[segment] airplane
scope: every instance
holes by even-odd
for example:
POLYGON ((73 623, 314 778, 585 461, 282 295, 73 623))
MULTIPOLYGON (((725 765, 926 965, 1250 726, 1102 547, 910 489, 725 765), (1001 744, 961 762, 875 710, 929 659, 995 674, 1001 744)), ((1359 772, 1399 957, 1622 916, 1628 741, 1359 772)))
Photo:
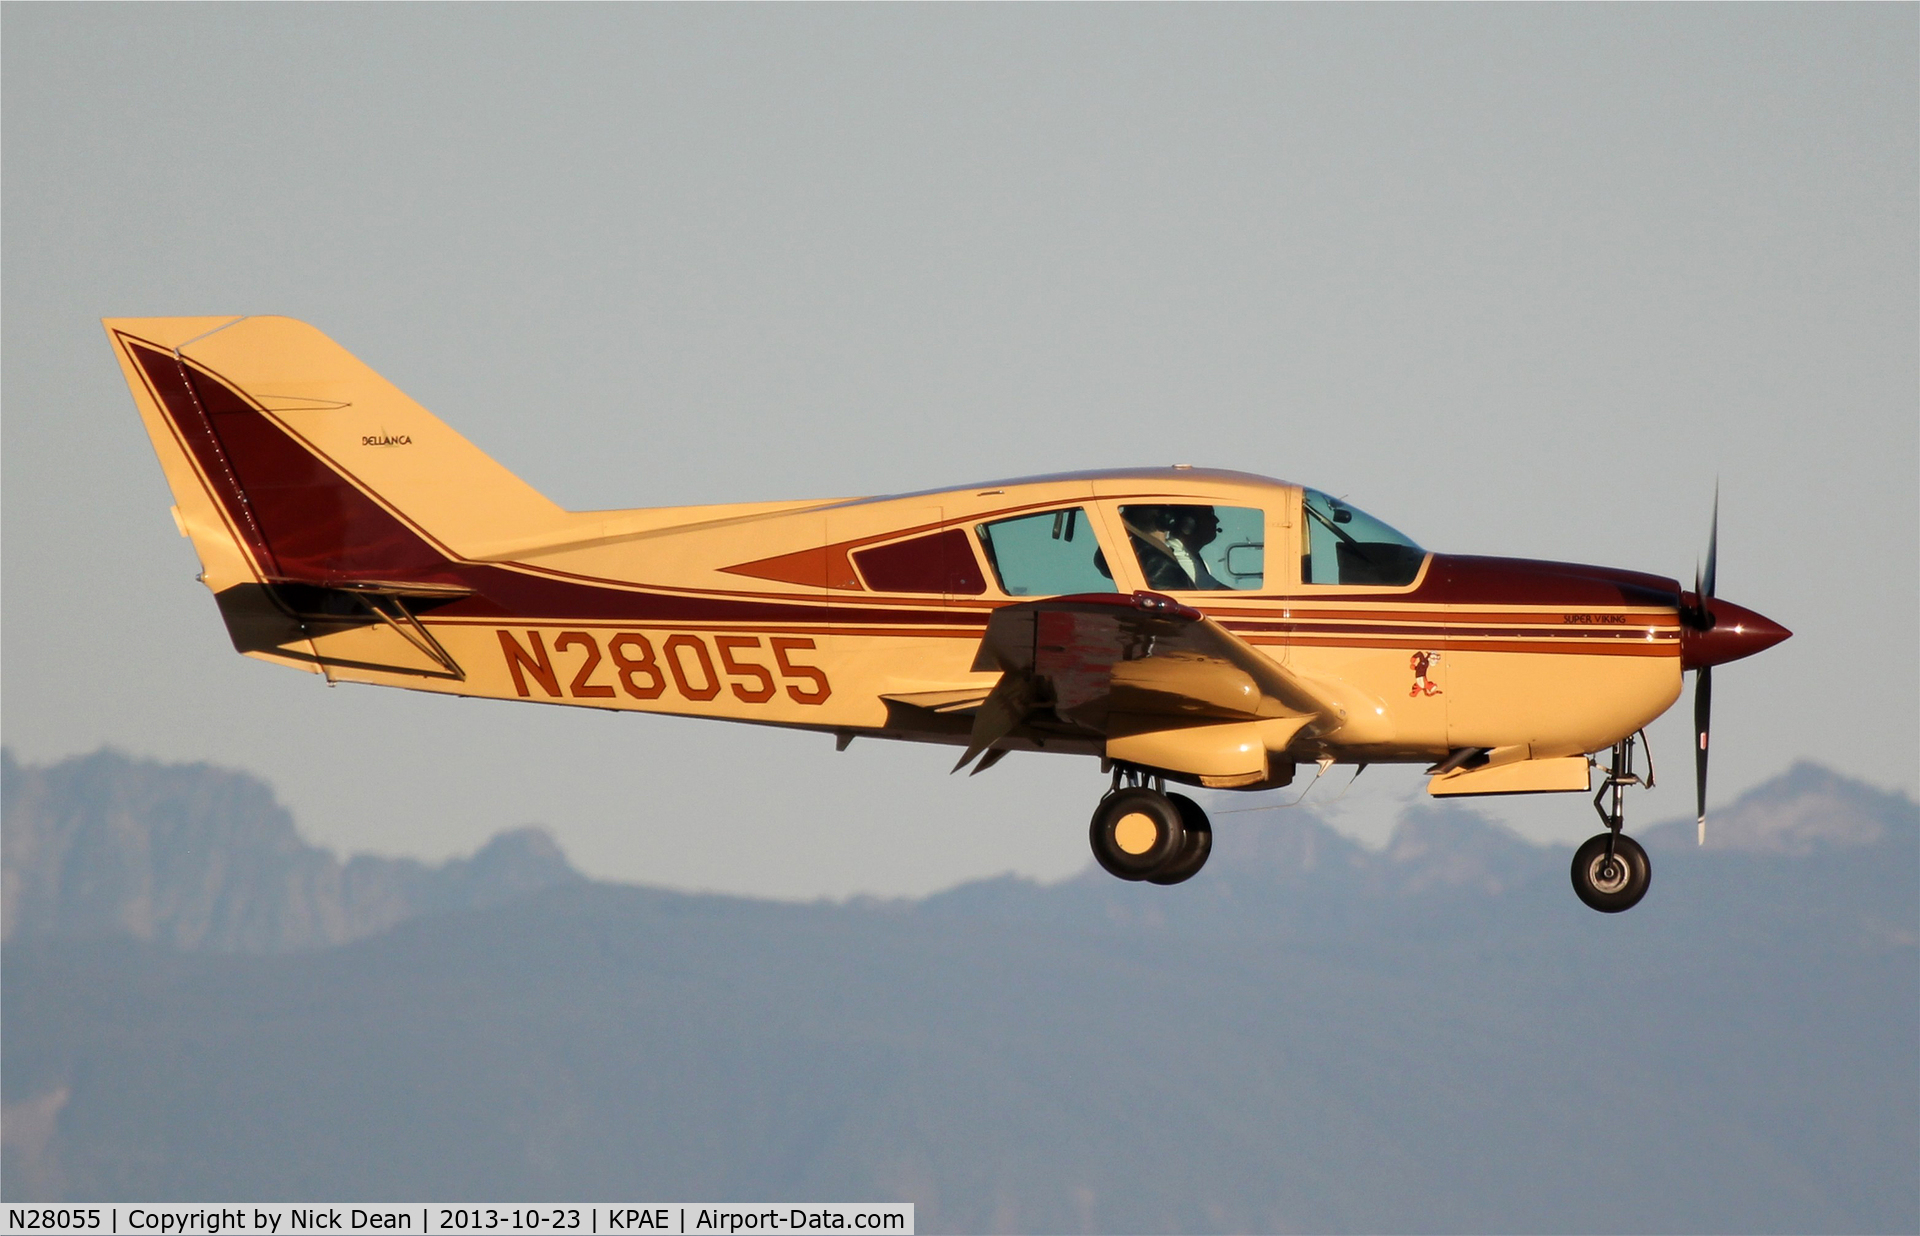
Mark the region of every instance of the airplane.
POLYGON ((1016 751, 1094 756, 1111 782, 1088 827, 1095 860, 1117 878, 1171 886, 1194 877, 1211 854, 1212 823, 1197 802, 1167 785, 1254 792, 1290 785, 1300 766, 1420 764, 1436 797, 1591 791, 1604 829, 1578 848, 1570 872, 1576 895, 1595 911, 1622 912, 1646 895, 1652 864, 1624 827, 1623 790, 1654 783, 1643 729, 1680 698, 1685 670, 1695 672, 1695 756, 1700 840, 1704 835, 1712 669, 1788 639, 1785 627, 1715 595, 1718 498, 1705 563, 1690 589, 1658 575, 1595 566, 1434 553, 1347 501, 1296 483, 1184 464, 1049 475, 876 497, 572 513, 540 495, 315 328, 287 317, 111 318, 103 322, 172 492, 177 530, 191 541, 237 652, 327 678, 466 696, 721 719, 865 738, 948 744, 976 774, 1016 751))

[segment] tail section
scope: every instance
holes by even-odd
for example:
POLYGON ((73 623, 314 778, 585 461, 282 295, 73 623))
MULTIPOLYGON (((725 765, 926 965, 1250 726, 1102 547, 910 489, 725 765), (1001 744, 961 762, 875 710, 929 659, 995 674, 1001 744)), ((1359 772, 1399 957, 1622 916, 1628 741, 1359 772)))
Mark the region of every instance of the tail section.
POLYGON ((204 582, 215 592, 240 650, 315 667, 318 659, 293 655, 305 629, 284 601, 289 589, 355 589, 384 595, 458 586, 452 567, 464 548, 564 525, 566 514, 313 327, 284 317, 111 319, 104 322, 173 492, 176 518, 201 558, 204 582))
POLYGON ((464 545, 489 542, 563 522, 563 512, 324 335, 303 323, 275 316, 230 319, 178 318, 109 320, 105 323, 171 485, 185 532, 193 538, 214 586, 243 564, 249 577, 326 584, 349 580, 429 578, 464 545))

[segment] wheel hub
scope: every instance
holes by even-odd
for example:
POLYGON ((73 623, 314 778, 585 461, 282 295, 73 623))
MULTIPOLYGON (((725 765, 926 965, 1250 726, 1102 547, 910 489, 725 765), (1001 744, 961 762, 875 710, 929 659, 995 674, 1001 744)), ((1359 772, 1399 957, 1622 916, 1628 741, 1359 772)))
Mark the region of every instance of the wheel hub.
POLYGON ((1628 868, 1626 863, 1616 856, 1602 855, 1597 858, 1591 868, 1591 882, 1597 890, 1607 893, 1619 892, 1628 883, 1628 868))
POLYGON ((1130 855, 1142 855, 1152 849, 1157 839, 1159 831, 1154 821, 1142 812, 1130 812, 1115 823, 1114 830, 1114 840, 1119 849, 1130 855))

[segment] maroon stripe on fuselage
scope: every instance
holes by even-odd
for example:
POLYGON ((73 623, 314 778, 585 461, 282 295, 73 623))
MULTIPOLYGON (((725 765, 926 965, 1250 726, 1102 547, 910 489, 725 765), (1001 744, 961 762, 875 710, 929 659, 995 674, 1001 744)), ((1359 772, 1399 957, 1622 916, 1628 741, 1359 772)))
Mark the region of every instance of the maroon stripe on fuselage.
POLYGON ((1303 623, 1287 624, 1247 624, 1228 622, 1222 624, 1230 631, 1244 635, 1277 635, 1291 638, 1322 637, 1350 639, 1358 644, 1377 639, 1426 638, 1523 640, 1541 642, 1617 642, 1656 643, 1677 646, 1680 637, 1677 629, 1656 630, 1650 637, 1646 627, 1631 625, 1618 626, 1500 627, 1381 623, 1372 625, 1303 623))
POLYGON ((830 624, 835 625, 933 625, 986 627, 986 615, 936 608, 911 610, 684 595, 579 584, 489 565, 458 564, 455 569, 460 579, 475 590, 475 595, 435 609, 435 617, 509 618, 537 615, 543 618, 587 620, 830 624))
POLYGON ((1424 584, 1406 599, 1444 603, 1454 607, 1517 605, 1566 607, 1571 610, 1628 607, 1673 607, 1678 592, 1675 581, 1647 573, 1604 567, 1548 561, 1471 556, 1436 555, 1424 584))

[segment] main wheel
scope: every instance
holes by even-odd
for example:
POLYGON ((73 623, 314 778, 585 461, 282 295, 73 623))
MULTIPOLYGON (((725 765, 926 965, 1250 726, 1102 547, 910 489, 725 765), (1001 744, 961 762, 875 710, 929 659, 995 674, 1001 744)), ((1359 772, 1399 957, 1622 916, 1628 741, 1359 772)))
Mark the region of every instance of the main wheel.
POLYGON ((1165 795, 1149 789, 1132 787, 1110 793, 1099 804, 1090 823, 1090 844, 1097 862, 1109 873, 1125 880, 1144 880, 1181 853, 1184 840, 1184 825, 1179 807, 1165 795))
POLYGON ((1187 796, 1175 793, 1167 796, 1177 807, 1182 817, 1184 839, 1182 847, 1165 865, 1146 877, 1152 883, 1164 885, 1176 884, 1189 879, 1200 871, 1210 855, 1212 838, 1210 821, 1202 808, 1187 796))
POLYGON ((1578 848, 1572 862, 1571 875, 1574 891, 1588 907, 1604 913, 1617 913, 1631 908, 1643 898, 1650 884, 1651 863, 1643 848, 1627 835, 1619 834, 1614 839, 1614 854, 1607 855, 1609 835, 1604 833, 1592 837, 1578 848))

